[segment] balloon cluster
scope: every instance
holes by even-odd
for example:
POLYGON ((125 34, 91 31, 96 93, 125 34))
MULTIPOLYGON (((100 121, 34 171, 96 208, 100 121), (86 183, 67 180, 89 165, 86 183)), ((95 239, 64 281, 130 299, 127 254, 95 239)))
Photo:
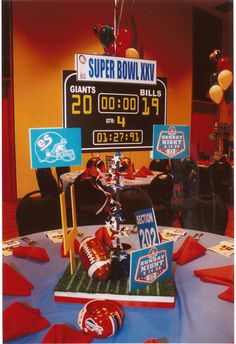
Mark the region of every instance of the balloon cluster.
POLYGON ((233 80, 233 75, 231 71, 231 62, 229 57, 222 57, 220 50, 215 49, 210 55, 210 60, 216 63, 217 67, 217 71, 213 73, 210 77, 210 82, 211 86, 209 90, 209 96, 211 100, 218 104, 224 99, 226 103, 232 102, 233 98, 233 88, 232 84, 233 80))
POLYGON ((94 32, 97 36, 103 46, 104 50, 104 54, 110 56, 114 56, 132 58, 139 58, 139 54, 137 50, 134 48, 130 47, 131 41, 131 36, 130 32, 126 29, 125 28, 121 28, 118 30, 116 39, 115 40, 114 30, 112 26, 108 25, 97 24, 93 29, 94 32))

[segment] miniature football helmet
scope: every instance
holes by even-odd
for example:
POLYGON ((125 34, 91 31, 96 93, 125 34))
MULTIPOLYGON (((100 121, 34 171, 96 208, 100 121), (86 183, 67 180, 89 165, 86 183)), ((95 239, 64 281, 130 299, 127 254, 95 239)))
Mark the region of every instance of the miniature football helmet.
POLYGON ((123 310, 116 302, 109 300, 92 300, 85 305, 81 310, 78 317, 78 323, 81 329, 87 333, 87 334, 91 335, 96 338, 106 338, 111 336, 121 329, 124 319, 124 315, 123 310))

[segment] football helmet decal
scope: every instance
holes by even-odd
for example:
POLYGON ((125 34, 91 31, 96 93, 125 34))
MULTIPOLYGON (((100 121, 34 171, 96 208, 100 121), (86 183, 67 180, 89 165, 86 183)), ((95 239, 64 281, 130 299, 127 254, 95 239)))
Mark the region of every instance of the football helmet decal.
POLYGON ((66 162, 75 160, 75 153, 73 149, 68 149, 66 148, 67 140, 61 136, 61 135, 56 132, 47 132, 42 134, 37 138, 37 139, 35 143, 35 152, 38 158, 39 162, 44 162, 53 163, 57 161, 61 160, 66 162))

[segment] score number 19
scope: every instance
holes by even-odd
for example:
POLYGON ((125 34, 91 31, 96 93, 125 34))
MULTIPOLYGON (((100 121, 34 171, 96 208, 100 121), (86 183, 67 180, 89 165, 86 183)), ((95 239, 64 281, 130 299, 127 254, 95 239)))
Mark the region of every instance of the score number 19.
POLYGON ((150 115, 151 106, 153 109, 154 107, 154 113, 155 115, 159 115, 159 98, 153 97, 152 98, 142 97, 142 99, 144 106, 144 111, 143 109, 142 115, 146 116, 150 115), (149 100, 151 99, 151 105, 149 101, 149 100))

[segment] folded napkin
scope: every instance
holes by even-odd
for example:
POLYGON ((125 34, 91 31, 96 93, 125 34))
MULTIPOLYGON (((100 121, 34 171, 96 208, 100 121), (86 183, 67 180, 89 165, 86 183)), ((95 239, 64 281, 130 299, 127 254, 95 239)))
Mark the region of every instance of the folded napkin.
POLYGON ((128 172, 128 173, 124 175, 124 178, 128 180, 134 180, 135 179, 135 175, 131 172, 128 172))
MULTIPOLYGON (((62 241, 60 250, 61 256, 61 257, 65 258, 63 257, 70 257, 70 253, 69 250, 65 256, 64 251, 64 242, 62 241)), ((79 240, 75 239, 74 244, 74 248, 75 252, 79 253, 79 246, 80 246, 78 241, 79 240)))
POLYGON ((201 280, 205 282, 219 284, 229 286, 233 284, 230 282, 224 281, 220 279, 206 276, 204 277, 200 277, 200 281, 201 280))
POLYGON ((148 168, 144 166, 142 166, 140 170, 141 171, 147 175, 154 175, 152 171, 148 168))
POLYGON ((234 285, 232 285, 234 284, 230 285, 230 287, 223 292, 219 294, 218 293, 218 297, 222 299, 227 301, 234 302, 234 285))
POLYGON ((31 295, 31 290, 34 286, 28 280, 9 265, 5 263, 4 262, 2 271, 3 281, 3 294, 12 295, 24 296, 28 296, 31 295))
POLYGON ((14 247, 12 251, 15 256, 26 258, 29 258, 37 260, 44 262, 48 262, 50 260, 45 249, 40 247, 20 246, 16 247, 14 247))
POLYGON ((144 173, 141 169, 139 170, 135 173, 135 177, 138 177, 147 178, 147 176, 145 172, 144 173))
POLYGON ((89 343, 92 341, 93 337, 80 330, 77 330, 71 327, 61 324, 55 324, 47 333, 43 339, 41 344, 58 343, 89 343))
POLYGON ((196 240, 192 237, 188 236, 183 243, 177 252, 172 255, 172 260, 177 260, 177 264, 178 264, 182 265, 199 257, 204 254, 205 250, 207 249, 196 240))
POLYGON ((234 302, 234 265, 225 265, 227 266, 223 266, 212 268, 210 268, 195 270, 194 271, 195 276, 200 277, 201 280, 205 282, 215 283, 217 284, 226 285, 230 287, 223 292, 218 295, 218 297, 222 299, 227 301, 234 302))
POLYGON ((4 342, 11 339, 33 333, 41 330, 51 325, 46 318, 42 317, 39 309, 35 309, 28 306, 24 304, 19 302, 15 302, 3 311, 3 340, 4 342))
POLYGON ((155 338, 149 338, 145 340, 144 343, 144 344, 155 343, 159 343, 159 341, 155 338))
POLYGON ((200 277, 201 280, 208 282, 220 284, 229 285, 234 283, 234 265, 225 265, 227 266, 223 266, 212 268, 210 268, 195 270, 194 271, 195 276, 200 277))

